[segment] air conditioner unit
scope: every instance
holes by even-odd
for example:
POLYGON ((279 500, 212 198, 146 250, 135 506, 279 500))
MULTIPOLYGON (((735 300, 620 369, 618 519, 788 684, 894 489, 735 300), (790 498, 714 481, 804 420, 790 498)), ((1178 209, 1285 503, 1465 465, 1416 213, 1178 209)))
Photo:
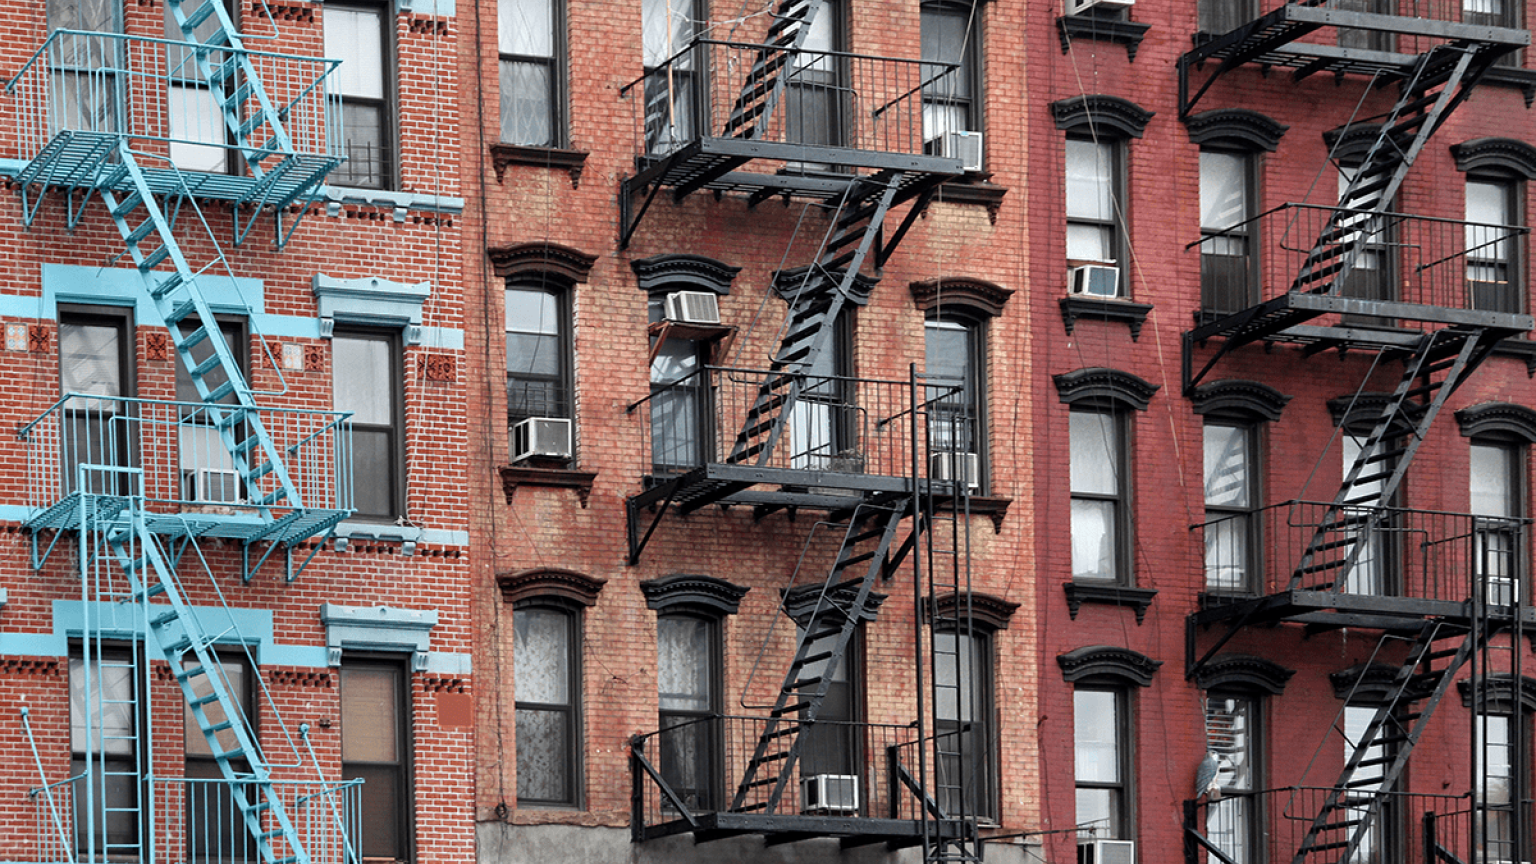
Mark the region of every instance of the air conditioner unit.
POLYGON ((982 170, 983 148, 983 136, 981 132, 967 131, 945 131, 941 139, 941 155, 947 158, 959 159, 965 172, 978 172, 982 170))
POLYGON ((512 431, 512 445, 513 463, 521 462, 531 458, 558 459, 569 460, 572 456, 571 421, 567 419, 537 417, 525 419, 514 425, 512 431))
POLYGON ((930 478, 935 481, 950 482, 965 481, 968 488, 974 490, 979 488, 980 471, 978 454, 970 452, 941 452, 932 454, 930 461, 930 478))
POLYGON ((681 323, 718 325, 720 321, 717 295, 707 292, 673 292, 665 296, 665 316, 668 320, 681 323))
POLYGON ((193 472, 193 497, 195 501, 209 503, 238 503, 240 499, 240 487, 239 476, 237 471, 199 468, 193 472))
POLYGON ((1078 864, 1135 864, 1135 841, 1115 840, 1101 840, 1080 841, 1078 847, 1078 864))
POLYGON ((856 813, 859 807, 859 778, 855 775, 842 775, 823 774, 801 778, 801 803, 803 813, 856 813))
POLYGON ((1103 298, 1114 298, 1119 296, 1118 284, 1120 273, 1118 266, 1095 264, 1072 267, 1069 272, 1069 290, 1071 294, 1103 298))
POLYGON ((1519 602, 1518 591, 1518 584, 1513 577, 1488 575, 1484 577, 1485 581, 1485 604, 1489 606, 1513 606, 1519 602))
POLYGON ((1066 0, 1066 14, 1071 15, 1080 13, 1096 7, 1111 9, 1127 8, 1134 5, 1135 0, 1066 0))

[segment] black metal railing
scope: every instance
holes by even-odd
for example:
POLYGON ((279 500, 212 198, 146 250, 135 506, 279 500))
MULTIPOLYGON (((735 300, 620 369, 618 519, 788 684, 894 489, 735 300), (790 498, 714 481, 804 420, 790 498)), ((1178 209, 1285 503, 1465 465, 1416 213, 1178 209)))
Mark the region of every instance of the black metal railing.
MULTIPOLYGON (((1298 3, 1289 3, 1284 0, 1251 0, 1247 3, 1210 3, 1216 10, 1202 17, 1201 27, 1215 36, 1237 29, 1253 19, 1288 5, 1293 5, 1345 12, 1370 13, 1424 21, 1467 24, 1476 26, 1520 29, 1526 26, 1520 15, 1521 4, 1496 0, 1304 0, 1298 3)), ((1412 34, 1412 28, 1405 28, 1402 33, 1341 27, 1337 36, 1331 30, 1324 35, 1328 41, 1338 41, 1342 46, 1418 54, 1434 42, 1412 34)))

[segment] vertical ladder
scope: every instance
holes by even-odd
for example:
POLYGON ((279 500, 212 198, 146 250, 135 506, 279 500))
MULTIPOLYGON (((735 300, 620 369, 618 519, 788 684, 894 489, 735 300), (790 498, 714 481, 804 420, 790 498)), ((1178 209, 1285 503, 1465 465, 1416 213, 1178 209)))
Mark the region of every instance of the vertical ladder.
POLYGON ((1417 451, 1448 398, 1491 351, 1500 335, 1476 326, 1457 326, 1427 333, 1406 360, 1404 374, 1392 395, 1387 399, 1349 469, 1345 472, 1339 491, 1322 516, 1290 580, 1289 590, 1329 590, 1339 593, 1346 591, 1348 576, 1389 518, 1388 504, 1400 486, 1417 451))
POLYGON ((722 136, 749 139, 763 139, 785 87, 784 70, 792 67, 809 32, 813 21, 822 4, 822 0, 779 0, 773 14, 773 21, 743 83, 742 88, 724 125, 722 136))
POLYGON ((901 561, 889 555, 899 525, 909 514, 903 498, 894 503, 879 501, 861 502, 853 508, 838 552, 810 616, 806 619, 797 649, 729 808, 731 812, 775 812, 798 762, 804 732, 815 722, 832 680, 847 653, 877 577, 894 569, 901 561), (771 787, 766 796, 756 795, 755 790, 771 787))
POLYGON ((1297 849, 1292 864, 1317 864, 1350 861, 1381 815, 1407 765, 1412 752, 1442 698, 1447 694, 1457 673, 1486 642, 1487 632, 1427 619, 1411 642, 1408 655, 1392 682, 1388 697, 1381 703, 1297 849))

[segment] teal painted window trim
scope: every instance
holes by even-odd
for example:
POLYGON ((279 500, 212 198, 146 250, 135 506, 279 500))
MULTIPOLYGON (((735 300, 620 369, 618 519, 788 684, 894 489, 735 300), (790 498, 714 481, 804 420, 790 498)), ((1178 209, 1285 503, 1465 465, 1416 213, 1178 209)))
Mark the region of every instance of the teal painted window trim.
POLYGON ((420 345, 422 334, 422 311, 425 300, 431 295, 431 282, 409 284, 376 277, 341 279, 318 273, 313 276, 313 290, 319 305, 321 338, 331 338, 336 322, 369 326, 399 327, 405 329, 405 342, 409 345, 420 345))
POLYGON ((321 605, 321 619, 326 628, 328 665, 339 666, 344 649, 410 653, 412 670, 427 671, 431 631, 439 619, 436 610, 421 610, 384 606, 366 607, 326 603, 321 605))

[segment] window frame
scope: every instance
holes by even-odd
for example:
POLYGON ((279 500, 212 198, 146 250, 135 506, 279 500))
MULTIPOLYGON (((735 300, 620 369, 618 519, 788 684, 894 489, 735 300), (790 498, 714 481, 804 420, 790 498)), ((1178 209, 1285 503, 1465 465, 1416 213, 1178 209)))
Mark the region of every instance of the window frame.
MULTIPOLYGON (((567 750, 563 768, 568 794, 561 799, 544 799, 524 796, 522 788, 522 771, 518 773, 517 803, 518 807, 580 809, 584 806, 585 794, 583 769, 584 737, 582 638, 583 613, 580 604, 547 597, 536 597, 513 603, 514 634, 518 615, 532 611, 561 615, 564 619, 566 645, 568 702, 563 704, 527 702, 517 699, 514 685, 514 711, 534 710, 562 714, 567 750)), ((514 636, 514 681, 518 661, 516 651, 517 642, 514 636)))
POLYGON ((334 361, 336 339, 386 342, 391 360, 390 378, 392 415, 390 424, 360 424, 354 419, 349 420, 354 437, 357 431, 388 432, 389 441, 388 463, 393 473, 389 484, 390 512, 365 513, 354 506, 360 503, 356 489, 352 491, 354 512, 349 518, 364 521, 380 521, 393 522, 407 513, 408 489, 408 464, 406 448, 406 392, 404 384, 404 357, 402 332, 395 329, 337 325, 332 336, 332 377, 333 399, 340 389, 337 385, 338 364, 334 361))
MULTIPOLYGON (((642 109, 649 118, 651 102, 666 95, 668 110, 660 115, 663 122, 657 126, 647 121, 645 132, 646 153, 665 154, 697 138, 710 121, 705 112, 707 91, 708 54, 701 50, 681 53, 699 38, 698 23, 708 21, 707 0, 676 0, 688 7, 687 14, 692 20, 681 32, 687 35, 679 41, 673 38, 681 34, 668 29, 666 33, 667 51, 661 57, 643 58, 642 71, 645 81, 641 95, 644 100, 642 109), (652 59, 664 62, 674 59, 665 78, 653 82, 652 78, 662 67, 645 62, 652 59), (658 87, 665 82, 665 91, 658 87)), ((674 0, 643 0, 641 12, 643 54, 647 12, 654 2, 660 4, 659 12, 675 14, 674 0)))
MULTIPOLYGON (((1370 830, 1377 833, 1374 841, 1377 845, 1375 849, 1363 849, 1366 839, 1351 858, 1349 864, 1383 864, 1401 859, 1395 855, 1404 847, 1404 815, 1399 807, 1394 806, 1394 799, 1389 795, 1379 811, 1375 825, 1370 830)), ((1350 739, 1349 713, 1354 712, 1369 712, 1373 718, 1380 705, 1362 702, 1345 704, 1339 716, 1341 735, 1345 745, 1342 764, 1347 764, 1358 747, 1379 748, 1380 757, 1394 758, 1398 749, 1391 740, 1381 737, 1382 730, 1378 730, 1378 737, 1358 745, 1350 739)), ((1385 774, 1386 764, 1373 766, 1379 777, 1385 774)), ((1360 731, 1361 735, 1370 724, 1369 717, 1360 731)))
MULTIPOLYGON (((1260 801, 1258 794, 1267 788, 1266 781, 1267 764, 1265 711, 1266 701, 1262 696, 1248 690, 1213 689, 1206 694, 1205 724, 1208 748, 1213 754, 1218 751, 1211 743, 1211 702, 1215 700, 1235 701, 1243 704, 1246 723, 1244 752, 1249 765, 1250 779, 1246 787, 1221 784, 1220 800, 1210 799, 1206 813, 1206 837, 1219 846, 1222 841, 1215 839, 1211 824, 1218 811, 1235 810, 1235 833, 1242 832, 1242 850, 1222 849, 1239 864, 1258 864, 1265 860, 1262 838, 1262 814, 1256 810, 1260 801), (1239 801, 1243 806, 1234 806, 1239 801)), ((1218 761, 1218 779, 1222 776, 1218 761)))
MULTIPOLYGON (((929 414, 930 429, 929 436, 930 451, 936 455, 941 452, 935 442, 950 441, 950 432, 936 433, 945 429, 946 417, 955 418, 969 426, 969 449, 950 447, 950 453, 975 453, 979 468, 977 478, 970 478, 975 484, 974 494, 986 495, 990 491, 988 407, 986 364, 990 329, 988 316, 972 315, 951 307, 926 314, 924 321, 925 351, 923 368, 926 376, 931 374, 932 361, 930 336, 933 330, 954 329, 963 330, 967 339, 965 365, 960 383, 963 388, 960 402, 936 401, 929 414)), ((954 378, 945 378, 936 386, 935 379, 928 379, 928 387, 954 386, 954 378)))
POLYGON ((1115 267, 1119 272, 1117 292, 1112 299, 1125 300, 1133 299, 1131 290, 1128 245, 1129 208, 1127 199, 1129 150, 1124 139, 1106 135, 1103 130, 1090 131, 1073 130, 1066 135, 1063 156, 1064 209, 1067 234, 1067 269, 1088 264, 1115 267), (1100 180, 1096 174, 1095 187, 1107 184, 1111 213, 1108 219, 1072 216, 1071 185, 1067 179, 1071 159, 1067 151, 1074 143, 1096 147, 1095 165, 1102 155, 1107 157, 1110 166, 1100 180), (1070 251, 1070 236, 1074 225, 1108 232, 1107 247, 1114 259, 1073 258, 1070 251))
MULTIPOLYGON (((60 443, 60 492, 67 493, 77 489, 77 468, 82 461, 125 468, 139 465, 136 436, 130 434, 126 424, 113 422, 111 418, 122 417, 132 421, 137 412, 137 404, 123 400, 133 398, 137 392, 136 358, 138 353, 133 307, 77 305, 60 303, 58 309, 58 334, 55 357, 59 376, 59 394, 61 398, 69 391, 65 383, 66 339, 63 331, 68 327, 103 327, 115 330, 117 339, 117 396, 72 400, 62 406, 61 424, 79 429, 75 424, 84 424, 85 432, 71 431, 69 440, 60 443), (107 453, 97 453, 90 444, 94 433, 98 447, 107 446, 107 453), (86 453, 81 452, 79 442, 84 439, 86 453)), ((123 474, 113 473, 97 478, 103 492, 119 492, 128 482, 123 474)))
POLYGON ((928 49, 928 40, 923 39, 930 16, 958 16, 965 24, 965 35, 958 60, 948 61, 936 56, 930 57, 927 50, 920 50, 921 59, 932 62, 957 62, 959 67, 953 73, 968 91, 964 96, 934 94, 932 87, 939 79, 929 82, 923 88, 924 128, 924 152, 941 153, 940 137, 946 131, 965 131, 984 133, 982 76, 983 70, 980 0, 924 0, 919 4, 921 49, 928 49), (929 135, 927 113, 930 105, 957 107, 963 115, 964 125, 957 130, 946 127, 936 130, 936 134, 929 135))
MULTIPOLYGON (((1468 308, 1520 314, 1527 309, 1524 234, 1517 232, 1492 242, 1505 244, 1505 256, 1497 258, 1482 258, 1472 255, 1476 246, 1491 242, 1472 236, 1474 229, 1467 225, 1468 260, 1467 297, 1468 308), (1478 285, 1498 284, 1471 279, 1473 267, 1480 266, 1502 268, 1506 277, 1502 288, 1485 291, 1504 301, 1487 304, 1478 303, 1478 285)), ((1468 173, 1464 181, 1466 207, 1463 214, 1468 223, 1517 226, 1524 222, 1524 184, 1519 178, 1482 173, 1468 173), (1505 215, 1502 223, 1473 218, 1471 188, 1474 184, 1498 189, 1505 215)))
POLYGON ((657 616, 658 658, 657 671, 658 685, 662 676, 660 650, 662 622, 673 620, 700 622, 705 626, 707 642, 704 660, 711 666, 706 677, 708 709, 701 711, 666 709, 661 706, 661 694, 658 686, 657 769, 694 811, 712 811, 725 805, 723 730, 719 728, 722 715, 724 692, 723 665, 724 660, 723 621, 718 617, 682 608, 659 612, 657 616), (703 731, 702 758, 695 758, 694 787, 684 786, 678 767, 671 764, 667 730, 682 724, 694 725, 703 731), (669 726, 668 719, 680 721, 669 726), (690 793, 695 797, 688 801, 690 793))
POLYGON ((329 19, 328 11, 339 10, 377 14, 380 26, 379 64, 381 97, 342 94, 340 81, 335 83, 332 99, 335 103, 343 135, 342 147, 345 154, 350 151, 349 142, 345 137, 344 111, 348 105, 377 108, 380 116, 379 127, 380 138, 377 176, 361 177, 347 169, 345 162, 332 176, 336 186, 390 190, 397 189, 401 185, 397 143, 399 139, 398 112, 398 68, 395 19, 391 5, 377 0, 330 0, 322 11, 322 33, 329 19))
MULTIPOLYGON (((525 372, 513 372, 511 368, 512 354, 507 350, 507 385, 510 390, 514 382, 553 387, 556 392, 555 399, 544 403, 547 413, 514 412, 510 393, 507 398, 508 446, 511 446, 510 428, 522 420, 539 417, 571 420, 574 428, 575 412, 575 392, 573 290, 561 280, 540 275, 532 277, 511 277, 506 282, 503 295, 504 305, 511 292, 541 294, 554 299, 555 337, 558 354, 558 369, 554 375, 525 372)), ((506 328, 505 334, 519 333, 532 336, 547 336, 551 334, 530 330, 515 331, 506 328)), ((525 392, 524 406, 529 405, 525 392)))
MULTIPOLYGON (((185 796, 187 860, 190 864, 224 864, 232 859, 216 855, 198 855, 199 847, 206 852, 211 844, 215 852, 222 852, 248 862, 259 857, 254 840, 246 828, 230 787, 221 783, 208 784, 200 802, 193 791, 206 784, 189 784, 185 796), (209 818, 214 814, 221 814, 223 818, 209 818)), ((254 698, 256 669, 246 654, 220 651, 214 655, 221 668, 233 663, 239 667, 241 676, 238 692, 231 692, 240 706, 246 728, 253 741, 260 741, 258 704, 254 698)), ((206 749, 189 706, 185 706, 183 729, 183 775, 188 778, 224 779, 217 760, 209 753, 199 752, 206 749)), ((185 667, 200 664, 194 655, 183 660, 185 667)), ((226 673, 224 679, 227 689, 234 691, 229 678, 226 673)), ((248 763, 242 759, 237 764, 243 766, 248 763)))
POLYGON ((1254 220, 1259 214, 1260 155, 1257 151, 1203 146, 1200 151, 1201 245, 1201 310, 1205 313, 1228 314, 1237 312, 1256 304, 1261 296, 1261 232, 1254 220), (1218 156, 1240 159, 1242 163, 1239 173, 1243 184, 1242 214, 1235 225, 1223 229, 1205 226, 1206 171, 1206 156, 1218 156), (1215 273, 1217 259, 1245 259, 1240 269, 1247 284, 1235 287, 1229 284, 1221 284, 1221 277, 1231 280, 1232 275, 1215 273), (1214 253, 1215 233, 1241 241, 1246 251, 1241 255, 1218 255, 1214 253), (1234 299, 1237 303, 1223 304, 1234 299))
MULTIPOLYGON (((91 835, 87 821, 79 816, 85 804, 73 796, 70 804, 74 826, 71 834, 76 853, 94 847, 100 860, 105 860, 107 846, 120 848, 127 845, 136 845, 142 850, 152 829, 145 821, 144 812, 132 820, 133 834, 110 834, 105 808, 109 805, 104 771, 108 762, 118 764, 120 776, 124 764, 132 766, 132 774, 138 775, 149 744, 148 699, 150 684, 145 646, 142 642, 109 644, 72 642, 66 661, 67 669, 66 682, 70 695, 68 706, 70 775, 80 775, 85 769, 76 765, 89 761, 96 762, 96 793, 101 799, 95 806, 99 818, 95 820, 96 834, 91 835), (102 740, 95 741, 99 749, 79 751, 74 746, 75 707, 73 677, 77 660, 83 669, 93 664, 97 670, 94 677, 87 673, 84 684, 95 684, 98 706, 104 718, 105 710, 99 704, 104 693, 101 665, 107 663, 115 667, 129 666, 127 680, 137 695, 134 700, 132 752, 126 755, 108 754, 102 740)), ((135 807, 140 807, 145 789, 135 776, 135 782, 127 786, 135 807)), ((93 694, 87 689, 84 696, 89 725, 93 694)), ((94 726, 99 737, 102 728, 94 726)))
POLYGON ((498 25, 508 8, 524 1, 547 4, 551 25, 551 54, 545 56, 504 51, 501 45, 498 26, 498 62, 500 105, 498 140, 502 143, 518 146, 553 149, 564 148, 568 143, 568 124, 566 119, 569 111, 567 74, 569 53, 567 30, 567 16, 565 0, 498 0, 498 25), (513 139, 507 136, 508 111, 509 106, 505 88, 508 82, 505 73, 509 63, 543 66, 548 74, 548 91, 542 95, 547 99, 549 132, 547 140, 540 142, 513 139))
POLYGON ((1202 425, 1206 459, 1210 458, 1208 430, 1213 427, 1235 430, 1243 439, 1245 451, 1244 464, 1246 501, 1240 504, 1212 503, 1210 489, 1212 481, 1207 464, 1203 473, 1205 534, 1205 581, 1203 587, 1205 593, 1249 596, 1262 593, 1264 572, 1262 520, 1259 515, 1263 501, 1264 433, 1260 424, 1217 415, 1207 415, 1202 425), (1218 520, 1240 520, 1240 532, 1244 545, 1240 585, 1212 585, 1212 526, 1218 520))
POLYGON ((1469 512, 1474 516, 1475 548, 1474 571, 1485 583, 1483 603, 1504 595, 1502 591, 1496 596, 1487 580, 1499 578, 1510 579, 1512 600, 1529 597, 1530 552, 1523 522, 1529 514, 1529 446, 1523 441, 1512 437, 1473 436, 1469 442, 1469 512), (1494 451, 1504 463, 1500 472, 1505 480, 1503 492, 1505 513, 1481 513, 1476 498, 1475 484, 1479 476, 1476 455, 1478 449, 1494 451), (1490 567, 1485 570, 1486 554, 1506 554, 1511 559, 1504 568, 1490 567), (1490 539, 1507 531, 1507 541, 1495 544, 1490 539), (1508 523, 1511 527, 1505 530, 1499 523, 1508 523))
POLYGON ((1117 489, 1113 494, 1079 491, 1069 469, 1069 489, 1074 513, 1069 521, 1072 540, 1072 579, 1074 583, 1135 586, 1132 550, 1134 546, 1134 520, 1130 517, 1133 504, 1132 447, 1130 438, 1133 428, 1129 413, 1112 404, 1096 404, 1080 403, 1072 405, 1069 414, 1069 451, 1075 448, 1076 437, 1070 434, 1071 418, 1080 415, 1096 415, 1108 418, 1117 438, 1111 445, 1117 489), (1078 501, 1108 502, 1114 506, 1111 522, 1114 533, 1114 571, 1109 578, 1083 577, 1077 573, 1075 547, 1077 530, 1076 505, 1078 501))
MULTIPOLYGON (((224 446, 208 415, 204 412, 194 420, 184 416, 178 417, 179 427, 201 429, 201 440, 195 449, 209 454, 208 464, 204 465, 194 456, 189 462, 185 438, 178 437, 178 469, 180 473, 180 494, 184 500, 201 504, 242 503, 247 498, 244 478, 235 477, 235 498, 230 501, 197 497, 195 471, 200 468, 222 470, 226 466, 210 464, 228 458, 227 469, 239 475, 233 457, 224 446)), ((250 335, 247 319, 243 317, 215 314, 215 323, 231 352, 242 377, 249 381, 250 335)), ((186 365, 173 347, 172 356, 175 373, 175 394, 177 402, 201 402, 186 365)), ((185 335, 201 326, 199 318, 193 315, 176 324, 185 335)), ((209 343, 205 340, 194 347, 194 361, 200 361, 212 355, 211 350, 196 351, 209 343)), ((221 405, 236 405, 236 396, 232 393, 220 400, 221 405)), ((245 437, 245 424, 239 424, 234 438, 239 440, 245 437)))
MULTIPOLYGON (((962 793, 972 800, 965 802, 967 814, 988 825, 1001 824, 999 768, 1000 741, 996 699, 996 676, 997 670, 996 631, 973 618, 963 620, 941 619, 932 630, 935 686, 942 686, 937 643, 941 636, 953 637, 957 654, 962 639, 971 642, 971 732, 980 723, 982 734, 970 736, 973 741, 979 739, 983 749, 979 760, 965 758, 966 722, 958 718, 945 718, 936 696, 934 708, 934 734, 936 741, 942 736, 958 732, 961 736, 961 778, 965 783, 962 793), (977 781, 964 777, 964 764, 979 761, 982 775, 977 781), (974 798, 969 793, 973 790, 980 792, 974 798)), ((940 777, 944 766, 935 753, 935 778, 940 777)), ((957 808, 940 800, 940 809, 947 813, 957 812, 957 808)), ((955 710, 963 712, 958 702, 965 692, 959 691, 955 710)), ((958 687, 961 670, 956 669, 954 686, 958 687)))
POLYGON ((1197 8, 1197 31, 1212 36, 1219 36, 1237 29, 1250 22, 1259 16, 1259 0, 1199 0, 1197 8))
POLYGON ((1129 688, 1117 682, 1086 679, 1075 684, 1073 691, 1074 715, 1074 764, 1079 747, 1079 731, 1077 722, 1083 714, 1078 703, 1078 694, 1091 693, 1110 694, 1115 701, 1115 752, 1118 780, 1111 782, 1082 779, 1074 766, 1074 788, 1079 792, 1086 790, 1110 790, 1112 802, 1119 800, 1119 817, 1111 816, 1112 823, 1108 830, 1108 836, 1101 836, 1098 829, 1088 829, 1088 834, 1084 837, 1081 820, 1074 809, 1074 825, 1080 840, 1095 839, 1134 840, 1136 832, 1134 731, 1135 723, 1132 715, 1134 698, 1129 688))
MULTIPOLYGON (((390 654, 351 653, 343 655, 338 671, 338 713, 344 733, 346 720, 344 695, 345 676, 349 669, 388 669, 395 674, 395 697, 399 715, 396 724, 398 756, 394 762, 384 763, 345 759, 343 742, 337 745, 342 780, 355 779, 348 775, 348 765, 378 768, 392 766, 396 768, 397 818, 401 856, 392 860, 399 862, 413 862, 416 857, 414 790, 414 723, 412 697, 412 674, 405 658, 390 654)), ((366 795, 369 784, 364 782, 362 795, 366 795)), ((378 864, 380 856, 366 856, 378 864)), ((363 821, 368 822, 368 812, 362 811, 363 821)), ((365 857, 360 845, 359 856, 365 857)))

